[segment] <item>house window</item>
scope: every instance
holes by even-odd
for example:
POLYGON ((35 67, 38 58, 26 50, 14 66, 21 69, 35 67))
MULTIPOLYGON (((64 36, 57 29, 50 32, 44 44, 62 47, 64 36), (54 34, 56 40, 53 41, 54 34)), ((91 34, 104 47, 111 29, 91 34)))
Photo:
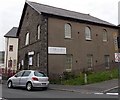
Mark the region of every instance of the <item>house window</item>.
POLYGON ((104 29, 103 30, 103 40, 104 42, 108 41, 107 31, 104 29))
POLYGON ((40 25, 38 25, 37 30, 37 40, 41 39, 40 38, 41 29, 40 25))
POLYGON ((110 56, 109 55, 105 55, 104 57, 105 61, 105 65, 107 69, 110 65, 110 56))
POLYGON ((92 54, 88 54, 87 57, 87 65, 88 69, 92 69, 93 67, 93 55, 92 54))
POLYGON ((72 69, 73 56, 74 55, 69 54, 71 55, 66 55, 66 71, 71 71, 72 69))
POLYGON ((85 39, 88 40, 92 40, 92 36, 90 27, 85 27, 85 39))
POLYGON ((40 65, 40 53, 37 53, 37 67, 41 66, 40 65))
POLYGON ((71 38, 72 28, 70 24, 65 24, 65 38, 71 38))
POLYGON ((9 51, 13 51, 13 45, 9 45, 9 51))
POLYGON ((27 31, 25 38, 25 45, 28 45, 29 43, 29 33, 27 31))

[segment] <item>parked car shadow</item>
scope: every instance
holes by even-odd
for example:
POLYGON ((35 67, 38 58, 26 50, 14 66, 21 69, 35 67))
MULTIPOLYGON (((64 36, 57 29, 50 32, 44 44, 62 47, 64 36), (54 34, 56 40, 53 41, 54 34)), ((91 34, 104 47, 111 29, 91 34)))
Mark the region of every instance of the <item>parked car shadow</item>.
MULTIPOLYGON (((34 88, 30 91, 45 91, 50 89, 44 88, 34 88)), ((12 87, 14 88, 10 88, 10 89, 23 90, 27 91, 26 88, 22 87, 12 87)))

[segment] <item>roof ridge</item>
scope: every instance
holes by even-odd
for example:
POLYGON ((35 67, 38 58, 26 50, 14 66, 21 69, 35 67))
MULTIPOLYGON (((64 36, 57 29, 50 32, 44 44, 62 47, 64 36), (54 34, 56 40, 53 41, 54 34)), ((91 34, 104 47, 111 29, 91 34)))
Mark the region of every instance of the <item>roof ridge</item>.
POLYGON ((96 17, 92 16, 89 14, 81 13, 79 12, 66 9, 57 7, 44 4, 43 4, 36 2, 31 1, 27 1, 25 2, 29 5, 39 13, 41 13, 41 12, 55 15, 59 16, 72 18, 75 19, 86 21, 94 23, 106 25, 111 26, 115 26, 115 27, 117 26, 109 22, 96 17), (39 6, 42 7, 43 5, 43 9, 39 8, 39 6))
POLYGON ((43 3, 33 2, 33 1, 27 1, 27 3, 31 4, 30 3, 35 3, 40 5, 43 5, 43 6, 48 6, 48 7, 51 7, 56 9, 61 9, 61 10, 64 10, 69 12, 74 12, 74 13, 83 14, 83 15, 90 15, 90 14, 80 13, 81 12, 73 11, 73 10, 65 9, 65 8, 55 7, 55 6, 47 5, 47 4, 42 4, 43 3), (30 3, 29 2, 30 2, 30 3))

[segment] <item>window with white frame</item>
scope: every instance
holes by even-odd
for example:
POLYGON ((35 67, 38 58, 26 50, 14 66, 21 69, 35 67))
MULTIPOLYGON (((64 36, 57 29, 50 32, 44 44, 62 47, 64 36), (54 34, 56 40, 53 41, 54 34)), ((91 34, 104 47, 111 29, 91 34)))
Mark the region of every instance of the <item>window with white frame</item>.
POLYGON ((66 56, 66 61, 65 59, 66 63, 66 71, 71 71, 72 69, 73 56, 74 55, 69 54, 67 55, 66 56))
POLYGON ((103 40, 104 42, 108 41, 108 38, 106 29, 103 29, 103 40))
POLYGON ((40 53, 37 53, 37 67, 41 66, 40 65, 40 53))
POLYGON ((65 38, 71 38, 72 30, 72 29, 71 25, 67 23, 67 25, 66 23, 64 29, 65 27, 65 38))
POLYGON ((13 45, 9 45, 9 51, 13 51, 13 45))
POLYGON ((92 35, 90 27, 85 27, 85 39, 88 40, 92 40, 92 35))
POLYGON ((25 38, 25 45, 28 45, 29 43, 29 32, 27 32, 25 38))
POLYGON ((87 57, 87 67, 89 68, 93 68, 93 55, 92 54, 88 54, 87 57))
POLYGON ((37 40, 39 40, 40 39, 41 27, 42 26, 38 25, 37 30, 37 40))
POLYGON ((110 66, 110 56, 108 55, 104 55, 105 62, 105 66, 108 67, 110 66))

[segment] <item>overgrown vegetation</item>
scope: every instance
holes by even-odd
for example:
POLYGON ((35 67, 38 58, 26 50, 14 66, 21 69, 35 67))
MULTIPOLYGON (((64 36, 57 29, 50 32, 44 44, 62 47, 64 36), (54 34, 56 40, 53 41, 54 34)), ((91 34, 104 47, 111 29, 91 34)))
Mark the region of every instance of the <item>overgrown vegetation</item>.
POLYGON ((85 83, 85 73, 81 73, 78 75, 76 75, 70 72, 65 72, 63 77, 60 78, 55 80, 51 80, 51 83, 57 84, 70 85, 81 85, 95 83, 104 81, 116 78, 118 78, 118 69, 112 69, 114 70, 110 70, 99 72, 87 72, 87 79, 86 77, 87 83, 85 83))

